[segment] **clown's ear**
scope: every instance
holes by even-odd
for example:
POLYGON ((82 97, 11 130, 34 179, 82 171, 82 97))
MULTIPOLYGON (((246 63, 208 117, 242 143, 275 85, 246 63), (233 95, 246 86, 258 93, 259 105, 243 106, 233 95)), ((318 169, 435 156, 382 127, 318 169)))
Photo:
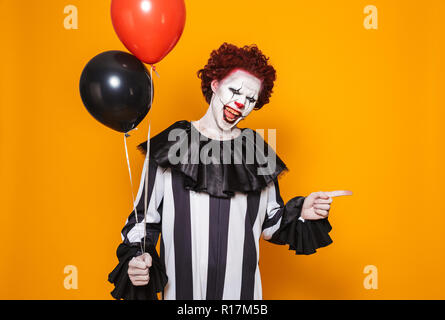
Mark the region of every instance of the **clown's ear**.
POLYGON ((215 93, 215 92, 219 86, 219 81, 215 79, 211 82, 211 88, 214 93, 215 93))

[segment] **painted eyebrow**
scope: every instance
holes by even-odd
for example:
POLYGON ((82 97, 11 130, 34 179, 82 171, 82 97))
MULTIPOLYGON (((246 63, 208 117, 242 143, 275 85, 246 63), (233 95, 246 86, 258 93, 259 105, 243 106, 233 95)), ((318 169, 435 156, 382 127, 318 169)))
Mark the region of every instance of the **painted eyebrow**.
MULTIPOLYGON (((233 91, 231 92, 235 94, 240 94, 240 92, 239 92, 241 88, 237 89, 230 87, 229 86, 229 90, 233 91)), ((246 98, 250 101, 248 102, 253 103, 257 101, 254 96, 250 97, 246 96, 246 98)))
MULTIPOLYGON (((234 87, 229 87, 229 90, 233 92, 232 93, 236 94, 240 94, 240 90, 241 90, 243 86, 241 85, 242 86, 238 89, 232 88, 234 87)), ((257 101, 254 96, 250 97, 246 97, 248 96, 245 97, 252 103, 257 101)))

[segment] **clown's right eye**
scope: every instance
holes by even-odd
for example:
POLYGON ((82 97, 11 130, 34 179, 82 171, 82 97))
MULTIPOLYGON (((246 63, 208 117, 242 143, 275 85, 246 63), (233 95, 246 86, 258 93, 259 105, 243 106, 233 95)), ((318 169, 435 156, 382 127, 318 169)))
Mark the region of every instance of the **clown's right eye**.
POLYGON ((233 94, 240 95, 239 89, 229 88, 229 89, 233 94))

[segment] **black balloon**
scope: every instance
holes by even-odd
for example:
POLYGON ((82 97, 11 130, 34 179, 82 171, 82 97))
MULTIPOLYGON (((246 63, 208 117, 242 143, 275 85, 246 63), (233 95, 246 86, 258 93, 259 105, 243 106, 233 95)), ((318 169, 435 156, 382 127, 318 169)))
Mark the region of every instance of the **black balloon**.
POLYGON ((100 54, 91 59, 85 67, 82 73, 79 86, 81 96, 83 103, 90 114, 97 120, 103 124, 119 132, 127 132, 136 127, 145 117, 149 111, 151 106, 152 94, 151 86, 152 84, 150 76, 144 64, 134 56, 128 53, 120 51, 108 51, 100 54))

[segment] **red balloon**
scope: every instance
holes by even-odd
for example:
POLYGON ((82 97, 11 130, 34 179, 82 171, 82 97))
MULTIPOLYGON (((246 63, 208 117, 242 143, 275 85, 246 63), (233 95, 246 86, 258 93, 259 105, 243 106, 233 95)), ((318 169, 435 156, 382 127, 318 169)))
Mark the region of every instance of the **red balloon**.
POLYGON ((113 26, 119 38, 128 50, 132 53, 139 59, 148 64, 153 64, 158 62, 164 58, 174 47, 180 38, 184 29, 186 13, 184 0, 112 0, 111 5, 111 17, 113 26))

